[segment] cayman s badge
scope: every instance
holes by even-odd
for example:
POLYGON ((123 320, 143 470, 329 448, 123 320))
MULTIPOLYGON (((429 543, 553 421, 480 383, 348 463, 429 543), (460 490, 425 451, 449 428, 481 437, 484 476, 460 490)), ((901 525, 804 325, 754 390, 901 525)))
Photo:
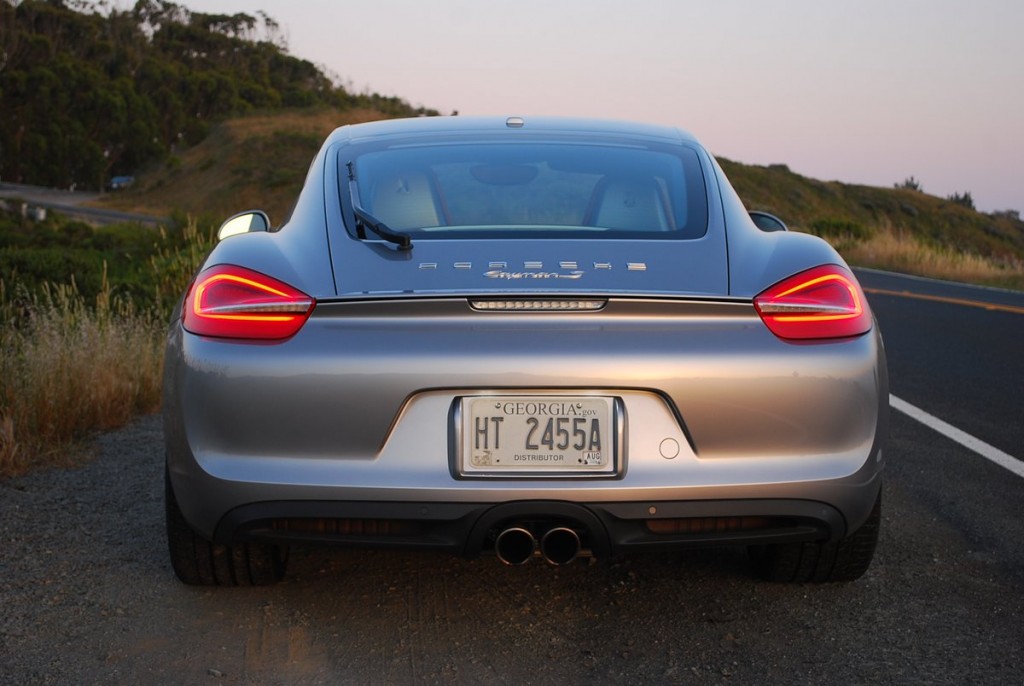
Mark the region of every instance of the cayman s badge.
POLYGON ((548 279, 568 279, 573 280, 581 278, 585 272, 579 270, 575 270, 567 273, 559 272, 535 271, 508 271, 497 269, 493 269, 484 273, 485 277, 494 279, 517 280, 548 279))

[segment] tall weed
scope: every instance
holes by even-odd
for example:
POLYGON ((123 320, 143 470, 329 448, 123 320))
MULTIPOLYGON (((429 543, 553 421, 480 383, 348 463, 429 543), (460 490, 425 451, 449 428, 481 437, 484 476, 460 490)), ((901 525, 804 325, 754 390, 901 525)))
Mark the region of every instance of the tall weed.
POLYGON ((1019 289, 1024 289, 1024 262, 1014 257, 992 258, 928 243, 913 235, 896 230, 890 225, 883 224, 868 240, 845 240, 835 243, 836 247, 851 264, 946 280, 1019 289))
POLYGON ((190 221, 179 236, 161 235, 151 262, 152 297, 141 302, 110 288, 104 269, 100 291, 94 300, 81 295, 73 279, 67 284, 48 283, 32 289, 0 280, 0 477, 20 473, 38 464, 66 462, 77 453, 76 442, 94 431, 118 427, 138 414, 158 409, 164 337, 169 314, 214 240, 190 221))
POLYGON ((150 259, 150 263, 153 292, 152 306, 164 317, 168 317, 194 276, 196 269, 216 243, 215 234, 212 228, 201 229, 196 221, 189 219, 180 230, 180 236, 170 237, 166 228, 160 227, 160 240, 156 252, 150 259))

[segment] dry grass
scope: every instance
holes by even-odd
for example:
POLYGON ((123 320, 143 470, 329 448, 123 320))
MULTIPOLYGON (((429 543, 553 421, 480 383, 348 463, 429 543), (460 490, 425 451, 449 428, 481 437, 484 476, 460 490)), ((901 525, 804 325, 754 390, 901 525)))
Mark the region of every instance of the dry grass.
POLYGON ((104 272, 99 296, 91 303, 71 284, 61 285, 50 284, 35 292, 18 285, 7 287, 0 278, 0 479, 40 466, 73 462, 83 453, 80 441, 93 432, 116 428, 141 413, 156 411, 159 405, 164 342, 169 314, 214 242, 212 232, 199 229, 191 220, 173 240, 162 228, 156 252, 150 262, 153 299, 136 306, 129 298, 112 293, 104 272))
POLYGON ((74 443, 93 431, 117 427, 140 413, 155 410, 159 403, 163 326, 153 315, 137 312, 129 302, 112 296, 106 287, 94 304, 87 303, 72 286, 50 286, 35 294, 21 291, 8 298, 0 281, 0 320, 3 326, 0 330, 0 477, 20 473, 39 464, 67 462, 77 451, 74 443))
POLYGON ((1012 259, 999 260, 928 244, 908 233, 900 232, 889 226, 884 226, 868 240, 841 240, 832 242, 848 262, 855 265, 958 282, 987 285, 1024 290, 1024 262, 1012 259))
POLYGON ((381 119, 388 115, 375 110, 339 110, 316 108, 244 116, 228 120, 216 125, 202 142, 169 159, 161 168, 150 170, 140 176, 136 186, 127 191, 105 194, 95 205, 164 216, 183 210, 192 215, 206 216, 218 222, 237 212, 249 209, 261 209, 267 212, 275 224, 283 223, 300 190, 311 161, 328 134, 339 126, 381 119))

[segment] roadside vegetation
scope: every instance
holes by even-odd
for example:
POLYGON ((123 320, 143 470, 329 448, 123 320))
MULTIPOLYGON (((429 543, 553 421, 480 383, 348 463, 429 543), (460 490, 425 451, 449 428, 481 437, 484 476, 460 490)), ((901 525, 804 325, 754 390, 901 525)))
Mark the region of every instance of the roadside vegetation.
POLYGON ((850 264, 955 281, 1024 290, 1024 225, 1017 211, 1007 210, 989 213, 976 212, 969 191, 942 198, 923 193, 919 182, 911 176, 891 189, 814 180, 792 172, 784 165, 754 166, 722 159, 718 160, 749 209, 768 211, 780 217, 794 230, 812 233, 830 241, 850 264))
POLYGON ((150 311, 137 311, 130 300, 105 290, 91 303, 72 286, 46 287, 34 293, 15 288, 22 295, 4 303, 6 326, 0 338, 0 473, 18 472, 39 461, 65 462, 75 454, 74 441, 92 431, 119 426, 138 413, 155 410, 158 402, 158 384, 161 355, 155 315, 150 311), (11 318, 20 317, 21 321, 11 327, 11 318))
POLYGON ((54 219, 45 227, 23 225, 0 214, 0 245, 16 242, 35 232, 77 236, 80 246, 67 251, 75 272, 49 271, 60 267, 58 253, 45 248, 35 252, 26 247, 0 249, 0 258, 20 253, 26 258, 0 272, 0 424, 0 477, 10 476, 42 464, 68 464, 83 453, 79 441, 95 431, 117 427, 141 413, 154 411, 158 408, 164 337, 171 310, 212 242, 212 230, 200 230, 194 222, 177 223, 159 231, 138 226, 109 227, 98 230, 54 219), (132 250, 133 260, 116 262, 112 271, 103 257, 120 249, 132 250), (101 243, 105 249, 79 247, 90 243, 101 243))
POLYGON ((1024 290, 1024 260, 1013 255, 987 256, 924 240, 907 231, 883 222, 868 238, 849 235, 829 235, 823 236, 833 244, 851 265, 958 282, 1024 290))

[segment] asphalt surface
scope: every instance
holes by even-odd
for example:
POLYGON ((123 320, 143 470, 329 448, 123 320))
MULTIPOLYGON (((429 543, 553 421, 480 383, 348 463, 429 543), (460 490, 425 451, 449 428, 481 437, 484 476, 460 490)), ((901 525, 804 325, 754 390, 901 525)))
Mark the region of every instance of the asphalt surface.
MULTIPOLYGON (((1024 480, 899 413, 893 413, 879 550, 865 578, 850 584, 790 585, 763 583, 750 575, 744 551, 726 548, 671 555, 645 555, 555 569, 537 564, 507 569, 491 559, 465 560, 434 554, 294 549, 285 582, 270 588, 206 590, 176 583, 167 562, 162 519, 162 450, 159 418, 149 417, 99 439, 96 459, 78 469, 39 472, 0 484, 0 684, 163 684, 450 683, 909 684, 1020 683, 1024 653, 1024 480)), ((1020 384, 1019 337, 1024 315, 966 305, 869 292, 880 289, 925 294, 953 293, 960 300, 1021 297, 861 273, 885 334, 894 394, 1019 457, 1022 401, 1013 391, 1020 384)))
POLYGON ((1024 293, 970 286, 857 269, 858 278, 879 321, 886 344, 892 394, 1019 459, 1024 458, 1024 293))
POLYGON ((16 199, 24 201, 30 206, 38 207, 56 211, 65 216, 95 224, 104 225, 118 223, 139 223, 150 226, 156 226, 168 222, 166 218, 143 214, 84 206, 102 196, 98 193, 62 190, 28 185, 0 183, 0 199, 16 199))

